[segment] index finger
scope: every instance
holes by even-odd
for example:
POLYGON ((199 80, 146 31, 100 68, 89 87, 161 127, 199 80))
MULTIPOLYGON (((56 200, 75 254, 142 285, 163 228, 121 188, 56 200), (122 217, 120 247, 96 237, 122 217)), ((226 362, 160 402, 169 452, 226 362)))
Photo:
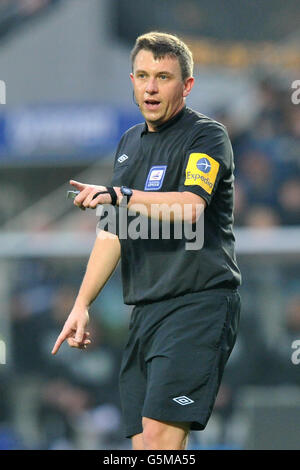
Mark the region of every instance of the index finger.
POLYGON ((59 349, 61 345, 66 339, 68 337, 68 333, 66 332, 61 332, 61 333, 58 337, 56 342, 52 350, 52 355, 55 355, 59 349))
POLYGON ((80 191, 81 191, 87 187, 89 185, 73 180, 71 180, 69 181, 70 185, 74 186, 80 191))

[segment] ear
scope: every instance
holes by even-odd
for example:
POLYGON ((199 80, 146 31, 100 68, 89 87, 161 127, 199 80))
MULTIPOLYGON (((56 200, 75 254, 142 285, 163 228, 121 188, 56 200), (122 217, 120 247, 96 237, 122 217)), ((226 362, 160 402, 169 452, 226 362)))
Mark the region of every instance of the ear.
POLYGON ((132 82, 133 84, 134 82, 134 77, 133 73, 130 73, 130 78, 132 82))
POLYGON ((193 77, 190 77, 186 79, 184 83, 183 94, 183 96, 184 98, 188 96, 191 91, 195 81, 193 77))

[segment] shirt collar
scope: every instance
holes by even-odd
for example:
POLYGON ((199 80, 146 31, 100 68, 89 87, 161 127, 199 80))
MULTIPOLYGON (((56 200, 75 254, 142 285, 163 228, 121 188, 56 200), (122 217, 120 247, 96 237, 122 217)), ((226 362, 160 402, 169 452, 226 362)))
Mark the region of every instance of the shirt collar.
POLYGON ((183 115, 186 109, 186 105, 184 105, 183 108, 170 119, 164 123, 157 127, 157 128, 156 132, 149 132, 148 129, 147 123, 145 122, 143 127, 142 129, 141 136, 148 133, 155 134, 156 134, 172 126, 180 120, 180 119, 183 115))

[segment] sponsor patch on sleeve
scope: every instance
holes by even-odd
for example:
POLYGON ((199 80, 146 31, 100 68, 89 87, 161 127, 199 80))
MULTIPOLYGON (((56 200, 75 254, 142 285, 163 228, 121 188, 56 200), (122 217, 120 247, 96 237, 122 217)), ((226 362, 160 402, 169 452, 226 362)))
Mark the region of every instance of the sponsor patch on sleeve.
POLYGON ((208 194, 211 194, 214 186, 219 169, 220 164, 214 159, 206 154, 200 153, 191 153, 189 157, 188 163, 186 169, 186 176, 184 184, 185 186, 194 185, 198 185, 202 187, 208 194))

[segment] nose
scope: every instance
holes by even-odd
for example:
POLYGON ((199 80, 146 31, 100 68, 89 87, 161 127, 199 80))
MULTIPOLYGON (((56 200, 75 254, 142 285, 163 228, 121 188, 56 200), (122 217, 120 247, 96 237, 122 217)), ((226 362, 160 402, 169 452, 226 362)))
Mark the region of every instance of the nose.
POLYGON ((149 78, 148 82, 147 80, 146 92, 151 95, 152 95, 158 92, 157 80, 154 78, 149 78))

